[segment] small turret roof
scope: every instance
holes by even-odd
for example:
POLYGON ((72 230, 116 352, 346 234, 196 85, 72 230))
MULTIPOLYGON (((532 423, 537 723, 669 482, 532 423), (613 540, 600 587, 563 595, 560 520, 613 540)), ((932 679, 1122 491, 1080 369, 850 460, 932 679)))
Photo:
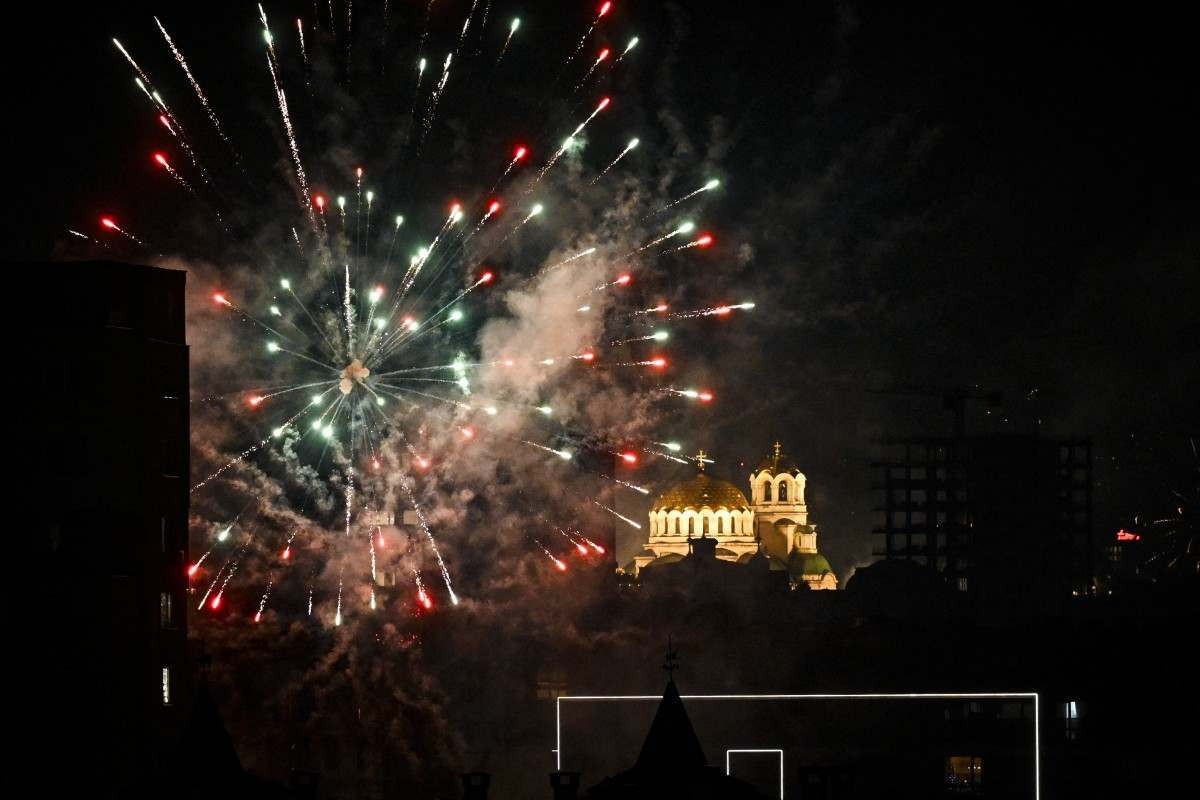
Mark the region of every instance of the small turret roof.
POLYGON ((707 762, 700 743, 688 716, 673 680, 670 678, 635 765, 637 769, 660 771, 702 768, 707 762))
POLYGON ((784 473, 792 474, 800 472, 799 468, 789 455, 784 453, 781 443, 776 441, 773 446, 772 451, 761 460, 755 470, 756 474, 764 470, 773 475, 784 473))

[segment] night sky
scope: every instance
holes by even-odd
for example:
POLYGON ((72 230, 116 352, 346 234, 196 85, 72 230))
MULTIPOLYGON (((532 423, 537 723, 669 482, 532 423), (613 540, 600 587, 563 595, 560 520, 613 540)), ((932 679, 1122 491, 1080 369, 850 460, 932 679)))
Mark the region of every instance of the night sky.
MULTIPOLYGON (((1187 63, 1183 28, 1164 14, 1127 17, 1102 11, 896 8, 812 2, 786 11, 756 11, 738 3, 622 3, 615 12, 612 31, 636 30, 644 40, 633 85, 611 87, 618 101, 633 91, 680 123, 726 185, 705 216, 721 243, 713 256, 758 309, 729 330, 699 324, 679 340, 723 399, 687 437, 718 456, 717 473, 738 481, 778 437, 808 473, 812 514, 824 532, 822 544, 842 571, 868 553, 870 452, 880 436, 949 430, 939 399, 868 394, 895 385, 978 386, 1005 392, 1004 407, 968 417, 972 431, 1029 431, 1039 419, 1046 434, 1092 436, 1097 444, 1098 533, 1165 501, 1170 471, 1187 458, 1186 433, 1195 433, 1197 385, 1197 175, 1194 65, 1187 63)), ((155 45, 150 3, 87 9, 29 25, 10 45, 10 161, 22 176, 5 216, 4 256, 9 259, 53 258, 66 226, 91 226, 100 211, 167 221, 177 198, 144 156, 164 138, 149 120, 108 37, 123 36, 144 51, 155 45)), ((165 17, 236 137, 274 147, 275 136, 261 136, 270 98, 246 75, 259 41, 252 6, 221 12, 174 9, 165 17)), ((569 39, 586 16, 529 8, 523 36, 569 39)), ((487 127, 517 131, 529 109, 488 111, 487 127)), ((171 66, 154 51, 159 73, 171 66)))
MULTIPOLYGON (((728 245, 717 256, 734 266, 737 244, 753 249, 737 280, 760 307, 732 337, 702 328, 688 345, 703 355, 723 399, 692 440, 705 439, 729 477, 744 480, 738 461, 755 461, 778 436, 809 474, 814 516, 826 532, 824 545, 842 568, 865 552, 866 465, 873 441, 884 434, 947 430, 937 399, 869 395, 863 390, 900 384, 977 385, 1006 392, 1004 408, 970 420, 972 430, 1029 430, 1035 417, 1050 434, 1093 436, 1100 453, 1098 507, 1103 525, 1154 504, 1162 468, 1186 456, 1185 432, 1194 432, 1197 362, 1197 175, 1194 66, 1187 65, 1182 31, 1165 16, 1130 18, 1102 13, 881 9, 851 4, 806 4, 799 11, 758 13, 732 4, 627 4, 617 10, 613 30, 636 28, 646 44, 637 89, 667 99, 699 143, 715 125, 725 189, 710 225, 728 245)), ((49 18, 16 43, 9 102, 23 177, 5 218, 5 258, 53 257, 64 227, 91 224, 101 209, 132 213, 161 194, 161 180, 143 154, 162 137, 147 124, 108 36, 149 35, 150 3, 49 18)), ((253 9, 220 13, 172 10, 169 20, 216 103, 235 110, 256 41, 253 9), (231 38, 247 58, 227 52, 231 38)), ((525 24, 576 26, 529 8, 525 24)))

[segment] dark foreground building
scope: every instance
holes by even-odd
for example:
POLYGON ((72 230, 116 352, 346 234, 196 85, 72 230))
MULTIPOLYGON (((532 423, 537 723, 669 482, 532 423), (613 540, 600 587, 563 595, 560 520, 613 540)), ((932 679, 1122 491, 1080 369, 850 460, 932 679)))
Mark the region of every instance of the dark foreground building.
POLYGON ((29 343, 34 365, 22 374, 30 411, 17 424, 18 452, 32 461, 27 504, 38 511, 30 527, 31 558, 13 572, 31 610, 22 661, 30 672, 19 685, 18 710, 32 736, 19 771, 43 797, 254 797, 305 796, 253 777, 243 769, 210 695, 197 689, 187 641, 189 465, 189 352, 185 337, 185 272, 107 261, 69 263, 20 265, 11 271, 26 302, 17 304, 18 334, 29 343))
MULTIPOLYGON (((604 779, 581 794, 584 800, 659 800, 664 797, 679 800, 769 800, 769 796, 758 791, 753 785, 724 773, 717 767, 709 764, 673 679, 669 679, 637 758, 631 767, 604 779)), ((550 774, 551 797, 555 800, 577 800, 580 796, 581 772, 560 770, 550 774)), ((463 800, 489 800, 490 775, 483 771, 462 775, 463 800)))
POLYGON ((28 301, 18 305, 34 364, 27 373, 33 414, 18 421, 20 452, 30 459, 31 490, 39 513, 33 527, 33 561, 22 566, 37 624, 32 664, 38 706, 29 710, 46 746, 44 796, 56 796, 49 787, 86 779, 98 796, 134 795, 165 762, 186 721, 191 688, 186 656, 186 589, 189 444, 188 421, 188 354, 184 323, 185 272, 110 262, 75 263, 23 265, 19 270, 28 301), (69 769, 59 760, 64 752, 72 754, 69 769))
POLYGON ((691 800, 767 800, 752 785, 723 773, 716 767, 709 764, 673 680, 669 680, 649 731, 634 765, 628 769, 605 779, 587 791, 585 797, 589 800, 650 800, 654 798, 673 797, 691 800))
POLYGON ((876 466, 878 478, 875 488, 883 494, 874 533, 879 537, 875 554, 886 559, 905 560, 935 569, 977 609, 1004 613, 1062 607, 1070 598, 1093 594, 1095 570, 1093 565, 1091 447, 1087 440, 1057 440, 1031 435, 901 439, 887 444, 884 458, 876 466))

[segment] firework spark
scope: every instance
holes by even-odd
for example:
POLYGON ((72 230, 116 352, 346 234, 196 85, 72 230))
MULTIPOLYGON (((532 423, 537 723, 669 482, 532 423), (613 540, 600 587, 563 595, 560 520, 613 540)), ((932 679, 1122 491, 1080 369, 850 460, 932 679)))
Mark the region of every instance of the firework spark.
POLYGON ((635 521, 623 515, 611 508, 593 499, 593 504, 619 519, 634 528, 640 530, 642 526, 635 521))
POLYGON ((636 138, 631 139, 624 149, 606 166, 602 169, 600 173, 593 179, 591 183, 595 183, 606 174, 629 153, 638 147, 640 139, 636 138))
POLYGON ((505 39, 494 66, 498 67, 508 49, 513 37, 520 26, 521 22, 519 18, 514 18, 510 25, 508 34, 505 39))
MULTIPOLYGON (((231 144, 221 125, 219 120, 208 99, 198 82, 193 75, 189 66, 183 55, 177 47, 160 20, 155 15, 154 20, 177 62, 184 73, 196 96, 203 107, 205 112, 217 133, 227 144, 231 144)), ((303 48, 303 33, 301 28, 301 44, 303 48)))

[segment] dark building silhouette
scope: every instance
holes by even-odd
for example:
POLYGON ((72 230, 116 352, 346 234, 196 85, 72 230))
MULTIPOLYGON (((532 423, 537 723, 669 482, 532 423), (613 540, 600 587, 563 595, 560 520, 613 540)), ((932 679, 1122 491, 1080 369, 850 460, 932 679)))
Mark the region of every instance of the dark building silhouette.
MULTIPOLYGON (((787 571, 776 569, 763 550, 740 563, 720 559, 717 554, 718 540, 707 535, 692 536, 688 540, 689 554, 674 560, 664 558, 642 569, 638 580, 640 589, 649 592, 683 589, 693 592, 731 595, 787 594, 790 590, 787 571)), ((802 585, 802 591, 808 592, 808 585, 802 585)), ((620 585, 633 586, 629 581, 620 585)))
POLYGON ((1061 607, 1071 596, 1090 595, 1094 587, 1092 520, 1091 444, 1087 441, 1053 440, 1034 435, 911 439, 888 442, 885 457, 874 465, 884 502, 876 509, 880 521, 874 531, 880 539, 874 554, 890 560, 908 560, 934 569, 974 605, 1008 612, 1061 607))
POLYGON ((708 763, 674 682, 670 679, 636 761, 631 768, 603 780, 585 793, 587 800, 637 800, 669 797, 685 799, 767 800, 765 796, 748 783, 727 775, 708 763))
MULTIPOLYGON (((727 775, 709 764, 673 680, 669 679, 655 715, 633 767, 606 778, 581 794, 585 800, 656 800, 675 797, 679 800, 769 800, 749 783, 727 775)), ((579 772, 560 770, 550 773, 551 797, 555 800, 577 800, 580 796, 581 776, 579 772)), ((462 774, 463 800, 487 800, 492 776, 483 771, 462 774)))
MULTIPOLYGON (((31 489, 37 510, 34 562, 25 566, 40 627, 34 664, 37 708, 30 709, 48 744, 45 767, 50 785, 86 779, 94 794, 135 797, 166 763, 185 726, 192 692, 186 654, 187 531, 189 452, 189 364, 184 323, 185 272, 110 262, 23 265, 22 278, 33 302, 22 304, 21 327, 31 343, 32 371, 25 374, 35 397, 33 419, 19 419, 21 451, 33 460, 31 489), (64 769, 58 758, 71 754, 70 769, 64 769)), ((42 796, 55 796, 55 791, 42 787, 42 796)))

